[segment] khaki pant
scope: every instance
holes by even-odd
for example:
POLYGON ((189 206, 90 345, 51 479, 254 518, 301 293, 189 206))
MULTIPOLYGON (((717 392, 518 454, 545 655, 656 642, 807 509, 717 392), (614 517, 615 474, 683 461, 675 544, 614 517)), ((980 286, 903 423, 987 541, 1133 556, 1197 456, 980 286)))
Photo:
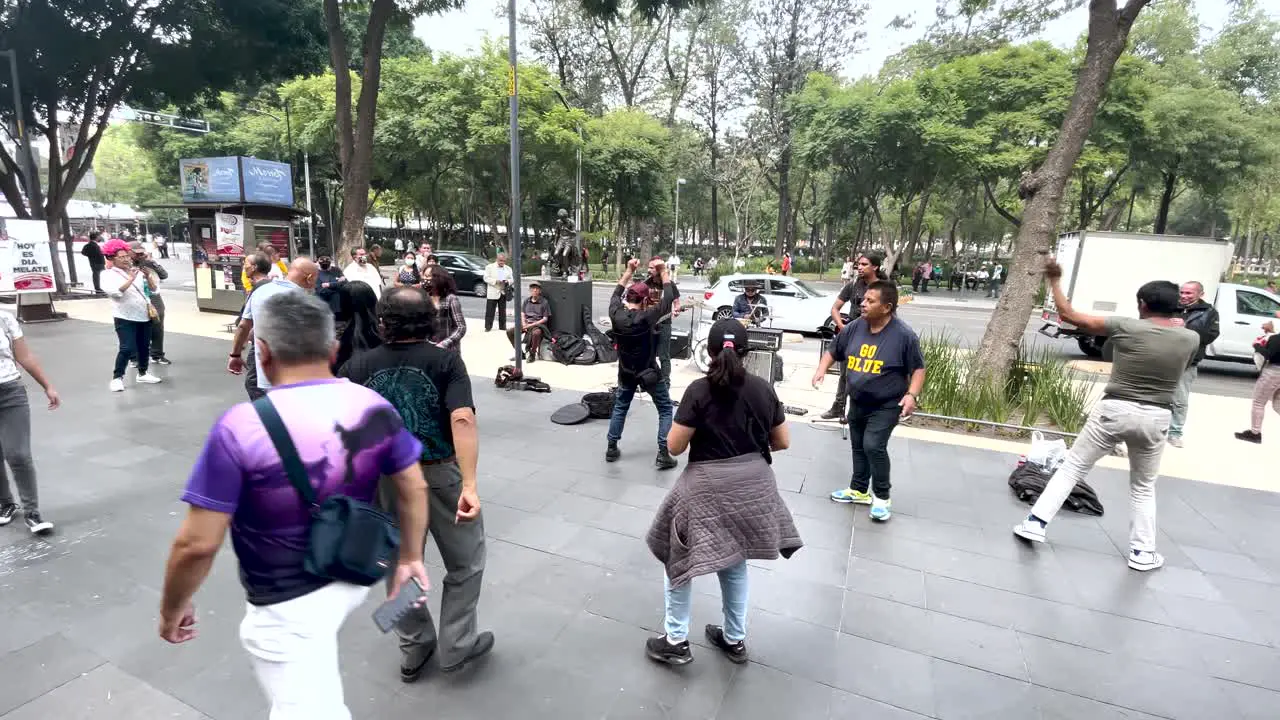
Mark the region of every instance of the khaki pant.
POLYGON ((1131 506, 1130 543, 1132 550, 1154 551, 1156 544, 1156 510, 1155 485, 1171 419, 1171 411, 1166 408, 1117 399, 1103 399, 1095 407, 1064 462, 1056 471, 1032 509, 1030 514, 1049 524, 1077 483, 1085 478, 1098 460, 1112 451, 1120 441, 1127 445, 1130 467, 1130 502, 1131 506))
MULTIPOLYGON (((396 627, 405 666, 416 666, 438 647, 440 665, 446 667, 463 662, 475 644, 477 633, 477 610, 486 558, 483 516, 469 523, 454 523, 461 489, 461 472, 456 462, 422 465, 429 491, 429 515, 428 530, 441 555, 446 573, 441 585, 441 618, 438 632, 427 605, 407 614, 396 627)), ((394 515, 397 495, 394 483, 385 477, 379 487, 378 501, 381 508, 394 515)))

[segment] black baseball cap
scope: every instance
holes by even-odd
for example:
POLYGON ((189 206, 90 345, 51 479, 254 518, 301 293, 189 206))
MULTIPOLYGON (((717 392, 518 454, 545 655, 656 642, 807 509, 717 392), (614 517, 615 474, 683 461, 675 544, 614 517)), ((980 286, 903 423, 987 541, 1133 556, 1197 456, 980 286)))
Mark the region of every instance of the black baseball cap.
POLYGON ((737 354, 744 354, 748 351, 747 340, 747 330, 740 321, 733 319, 723 319, 713 323, 708 336, 708 349, 712 355, 718 355, 727 345, 731 345, 737 354))

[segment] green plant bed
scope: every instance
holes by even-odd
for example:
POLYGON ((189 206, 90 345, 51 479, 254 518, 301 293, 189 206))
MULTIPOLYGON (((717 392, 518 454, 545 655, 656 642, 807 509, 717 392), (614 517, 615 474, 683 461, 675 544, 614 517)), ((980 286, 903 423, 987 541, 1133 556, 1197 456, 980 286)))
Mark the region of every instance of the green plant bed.
MULTIPOLYGON (((1067 366, 1062 358, 1050 348, 1042 346, 1023 346, 1013 367, 1003 381, 991 382, 974 374, 973 353, 946 333, 922 337, 921 343, 927 370, 926 384, 920 398, 920 411, 927 414, 984 421, 1054 432, 1079 433, 1089 412, 1089 388, 1080 380, 1084 375, 1067 366)), ((921 417, 918 422, 927 425, 939 425, 947 429, 997 436, 1022 437, 1030 431, 921 417)))

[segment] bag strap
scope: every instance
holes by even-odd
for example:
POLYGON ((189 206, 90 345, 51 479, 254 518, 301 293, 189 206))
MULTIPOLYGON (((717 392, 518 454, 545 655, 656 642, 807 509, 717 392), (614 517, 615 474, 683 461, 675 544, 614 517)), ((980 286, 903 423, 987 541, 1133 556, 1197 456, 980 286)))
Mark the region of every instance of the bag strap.
POLYGON ((291 484, 309 507, 313 508, 317 505, 316 496, 296 448, 277 410, 267 395, 252 403, 279 456, 291 484))

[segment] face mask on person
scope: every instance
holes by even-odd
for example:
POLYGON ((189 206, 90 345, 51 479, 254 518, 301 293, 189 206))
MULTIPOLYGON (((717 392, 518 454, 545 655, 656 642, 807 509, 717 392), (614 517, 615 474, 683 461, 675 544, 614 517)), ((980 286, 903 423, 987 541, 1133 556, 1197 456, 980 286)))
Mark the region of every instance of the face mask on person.
POLYGON ((404 259, 404 265, 411 267, 415 264, 415 257, 409 256, 404 259))
POLYGON ((319 267, 324 270, 328 270, 331 266, 331 261, 327 260, 323 260, 319 262, 319 267))

